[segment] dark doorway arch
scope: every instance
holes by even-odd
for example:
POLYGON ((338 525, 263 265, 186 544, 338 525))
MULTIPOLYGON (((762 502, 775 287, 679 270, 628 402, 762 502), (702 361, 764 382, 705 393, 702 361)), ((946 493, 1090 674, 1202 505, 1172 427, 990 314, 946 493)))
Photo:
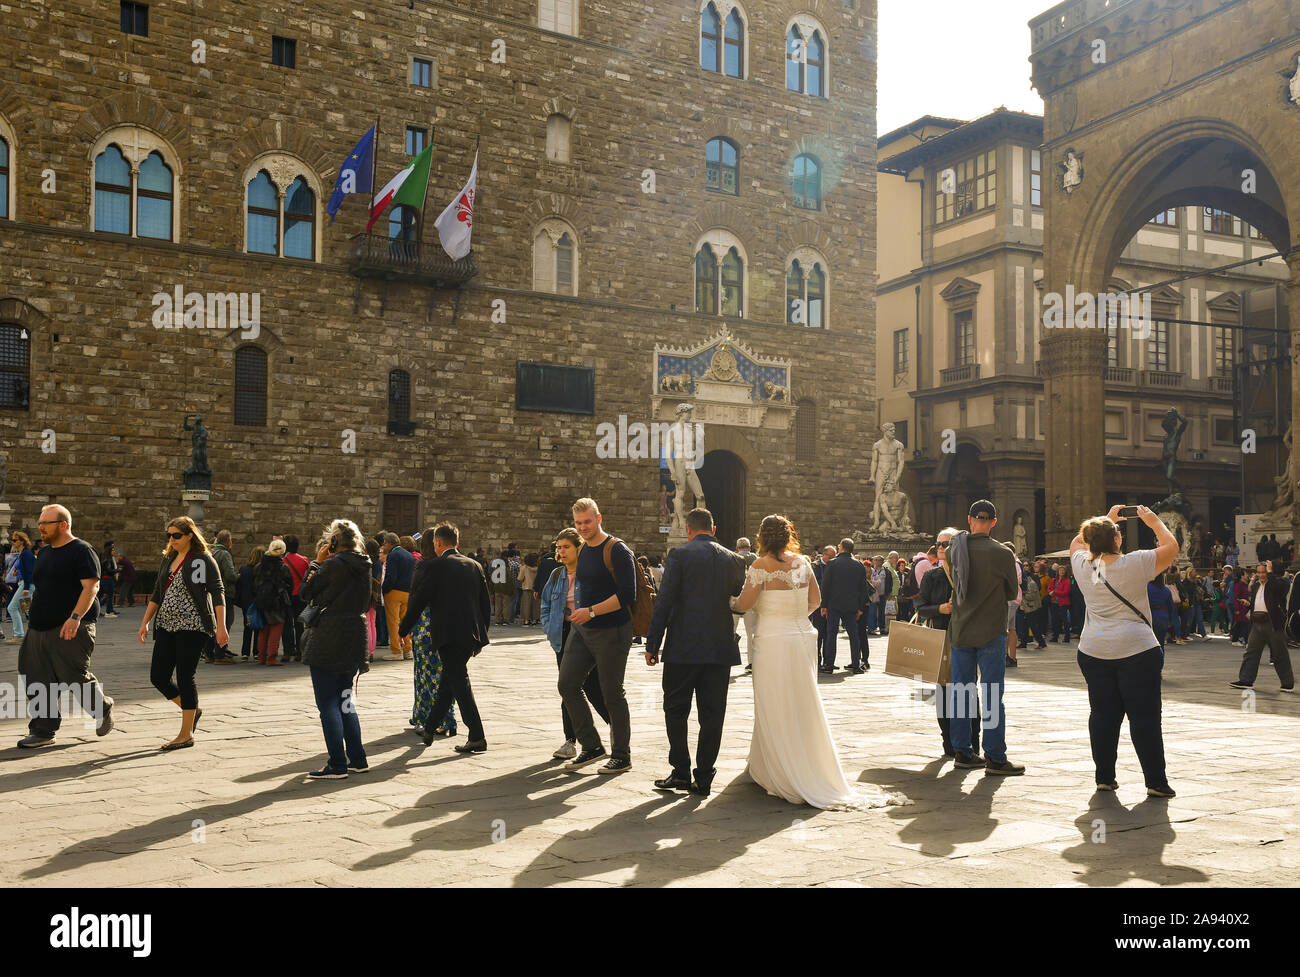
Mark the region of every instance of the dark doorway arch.
POLYGON ((706 452, 703 464, 698 473, 708 507, 714 517, 717 540, 729 548, 733 547, 737 538, 746 534, 746 503, 747 469, 743 461, 734 453, 724 450, 714 450, 706 452))
POLYGON ((971 443, 961 443, 957 447, 949 473, 948 484, 949 488, 948 499, 949 510, 947 522, 960 527, 965 526, 970 506, 976 501, 990 498, 988 470, 979 447, 971 443))

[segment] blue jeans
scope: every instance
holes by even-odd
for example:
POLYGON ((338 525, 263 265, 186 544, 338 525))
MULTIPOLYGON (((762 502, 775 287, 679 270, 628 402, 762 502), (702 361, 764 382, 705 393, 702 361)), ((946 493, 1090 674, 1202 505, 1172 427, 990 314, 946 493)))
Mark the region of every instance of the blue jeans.
POLYGON ((114 613, 113 601, 114 591, 114 580, 110 577, 102 577, 100 583, 100 588, 98 594, 100 602, 105 614, 110 614, 114 613))
POLYGON ((14 637, 22 638, 25 634, 25 623, 21 608, 21 602, 24 591, 24 585, 20 582, 15 590, 14 594, 8 605, 8 610, 13 625, 14 637))
MULTIPOLYGON (((955 721, 978 715, 973 710, 979 708, 983 719, 985 757, 996 763, 1006 762, 1005 719, 1003 707, 1007 648, 1005 635, 1001 635, 984 646, 952 646, 951 683, 946 687, 948 692, 948 716, 955 721), (975 680, 978 668, 978 686, 975 680)), ((960 753, 970 753, 972 749, 971 729, 968 722, 954 721, 950 727, 953 748, 960 753)))
POLYGON ((825 667, 833 667, 836 655, 836 640, 842 622, 849 639, 851 658, 850 666, 854 668, 859 667, 861 654, 858 620, 855 612, 844 615, 831 608, 827 608, 826 621, 826 633, 823 662, 825 667))
POLYGON ((310 666, 313 689, 329 754, 329 768, 336 772, 345 772, 350 764, 359 767, 367 766, 366 754, 361 739, 361 729, 352 696, 352 683, 355 673, 347 675, 310 666))
POLYGON ((873 600, 869 602, 867 611, 865 612, 867 617, 867 630, 872 631, 877 630, 879 625, 876 602, 873 600))
POLYGON ((1189 633, 1194 632, 1199 633, 1201 637, 1207 637, 1206 632, 1205 623, 1202 605, 1198 602, 1194 602, 1191 609, 1189 633))

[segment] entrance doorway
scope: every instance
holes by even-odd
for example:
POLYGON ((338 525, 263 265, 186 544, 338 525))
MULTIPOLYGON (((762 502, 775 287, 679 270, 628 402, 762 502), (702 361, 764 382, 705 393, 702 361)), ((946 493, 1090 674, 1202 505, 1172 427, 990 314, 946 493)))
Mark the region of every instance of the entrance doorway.
POLYGON ((729 548, 734 547, 736 539, 743 535, 751 535, 757 527, 745 527, 747 470, 741 459, 730 451, 714 450, 706 453, 703 464, 698 473, 708 508, 714 517, 717 541, 729 548))
POLYGON ((420 532, 419 519, 419 494, 406 494, 384 493, 382 503, 382 528, 400 535, 420 532))

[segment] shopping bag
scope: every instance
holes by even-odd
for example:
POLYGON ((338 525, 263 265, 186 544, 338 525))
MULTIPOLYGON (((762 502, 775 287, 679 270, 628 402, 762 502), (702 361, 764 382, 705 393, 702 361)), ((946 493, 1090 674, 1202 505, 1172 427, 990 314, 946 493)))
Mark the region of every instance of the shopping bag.
POLYGON ((888 616, 897 616, 897 604, 895 600, 891 598, 886 600, 885 605, 885 614, 888 616))
POLYGON ((915 623, 895 621, 889 629, 885 674, 936 684, 948 684, 951 678, 951 647, 948 631, 925 627, 915 623))

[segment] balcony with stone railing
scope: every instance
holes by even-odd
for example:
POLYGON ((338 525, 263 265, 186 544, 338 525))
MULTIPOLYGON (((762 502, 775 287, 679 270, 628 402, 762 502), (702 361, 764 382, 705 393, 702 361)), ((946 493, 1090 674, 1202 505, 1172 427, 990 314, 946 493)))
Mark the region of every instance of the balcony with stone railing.
POLYGON ((1232 395, 1234 392, 1234 381, 1232 376, 1212 376, 1207 379, 1207 387, 1211 393, 1232 395))
POLYGON ((1105 370, 1105 383, 1131 386, 1136 384, 1136 371, 1132 368, 1127 368, 1107 366, 1105 370))
POLYGON ((1105 17, 1134 0, 1066 0, 1030 21, 1032 38, 1031 54, 1036 54, 1043 49, 1050 46, 1058 40, 1105 17))
POLYGON ((980 364, 976 363, 940 370, 941 384, 947 385, 980 380, 980 364))
POLYGON ((1177 389, 1182 388, 1184 380, 1184 374, 1170 371, 1147 370, 1142 372, 1141 377, 1142 386, 1160 389, 1177 389))
POLYGON ((438 288, 453 288, 463 285, 479 273, 475 254, 471 253, 462 259, 453 260, 438 243, 427 244, 417 241, 404 241, 377 235, 358 235, 353 240, 353 247, 348 261, 350 273, 358 277, 412 281, 438 288))

